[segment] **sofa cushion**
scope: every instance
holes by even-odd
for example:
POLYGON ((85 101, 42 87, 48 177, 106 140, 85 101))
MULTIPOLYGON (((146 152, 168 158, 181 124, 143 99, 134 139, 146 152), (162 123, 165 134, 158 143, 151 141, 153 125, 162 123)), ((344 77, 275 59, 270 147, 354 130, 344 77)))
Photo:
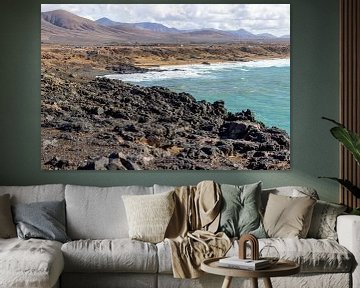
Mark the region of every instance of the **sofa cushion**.
POLYGON ((345 212, 347 208, 345 205, 341 205, 318 200, 315 205, 313 213, 310 228, 307 237, 312 238, 320 239, 324 239, 329 238, 327 239, 337 240, 336 223, 337 217, 345 212))
POLYGON ((11 211, 10 196, 7 194, 5 194, 0 196, 0 238, 9 238, 16 237, 16 231, 11 211))
POLYGON ((18 186, 0 186, 0 195, 6 194, 10 194, 11 204, 22 203, 27 203, 45 201, 59 201, 64 200, 65 185, 61 184, 46 184, 48 185, 18 186))
POLYGON ((265 238, 266 234, 262 224, 260 213, 260 204, 261 182, 240 186, 235 185, 221 184, 222 200, 222 206, 220 220, 219 231, 225 232, 230 237, 239 237, 244 234, 250 233, 259 238, 265 238))
POLYGON ((105 239, 103 240, 81 240, 68 242, 63 245, 61 249, 63 253, 65 261, 65 272, 120 272, 143 273, 156 273, 158 267, 157 262, 157 253, 155 244, 128 239, 105 239))
MULTIPOLYGON (((334 240, 326 239, 310 239, 288 238, 265 238, 263 239, 259 239, 259 249, 261 250, 265 245, 274 246, 278 252, 281 259, 285 259, 294 261, 300 265, 302 273, 347 273, 351 271, 355 262, 352 254, 344 247, 334 240)), ((171 249, 168 241, 164 241, 157 244, 159 267, 159 273, 164 274, 172 274, 171 255, 171 249)), ((238 255, 239 248, 237 241, 234 241, 232 246, 226 256, 233 256, 238 255)), ((250 248, 247 252, 249 258, 250 256, 250 248)))
POLYGON ((63 270, 64 264, 63 256, 61 252, 61 243, 54 241, 36 239, 24 240, 16 238, 10 239, 0 239, 0 287, 24 288, 22 287, 33 288, 52 287, 54 286, 63 270))
POLYGON ((128 227, 125 209, 122 199, 122 195, 140 195, 153 193, 152 187, 134 186, 124 186, 100 188, 101 187, 86 186, 66 185, 65 192, 67 223, 67 230, 68 236, 72 239, 105 239, 128 238, 128 227))
POLYGON ((353 255, 343 246, 341 246, 337 241, 326 239, 292 239, 288 238, 286 239, 273 239, 263 239, 263 246, 267 245, 274 246, 279 253, 281 258, 294 261, 301 265, 301 271, 316 272, 350 272, 354 263, 353 255))
POLYGON ((129 238, 154 243, 163 241, 166 230, 174 211, 175 203, 173 195, 173 191, 153 195, 124 195, 123 198, 125 208, 129 227, 129 238))
POLYGON ((66 234, 65 221, 65 200, 60 201, 53 201, 37 202, 25 204, 21 203, 15 204, 13 207, 14 220, 16 224, 17 232, 19 238, 26 239, 35 238, 51 240, 55 240, 61 242, 65 242, 70 240, 66 234))
MULTIPOLYGON (((259 239, 259 251, 265 246, 274 246, 278 252, 281 259, 285 259, 293 261, 297 263, 301 266, 301 273, 331 273, 350 272, 355 263, 353 255, 343 246, 334 240, 326 239, 314 239, 310 238, 306 239, 296 238, 268 238, 264 239, 259 239)), ((233 246, 229 251, 227 255, 232 256, 236 255, 238 248, 238 244, 236 241, 233 246)))
POLYGON ((315 199, 319 199, 319 197, 315 189, 309 187, 299 186, 282 186, 284 187, 279 187, 263 189, 261 195, 261 201, 262 211, 264 214, 267 203, 270 194, 293 197, 303 197, 310 196, 310 197, 315 199))
POLYGON ((316 200, 308 196, 306 197, 294 197, 282 196, 274 194, 270 194, 269 199, 267 204, 263 221, 264 227, 269 237, 281 237, 285 238, 292 237, 298 237, 305 238, 309 229, 313 210, 316 200))

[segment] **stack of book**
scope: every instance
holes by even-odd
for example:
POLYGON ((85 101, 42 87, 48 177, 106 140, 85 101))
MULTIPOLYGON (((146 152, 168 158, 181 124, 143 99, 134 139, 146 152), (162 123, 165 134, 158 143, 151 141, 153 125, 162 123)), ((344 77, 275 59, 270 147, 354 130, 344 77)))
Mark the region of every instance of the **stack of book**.
POLYGON ((237 256, 227 258, 223 258, 219 260, 219 266, 231 268, 243 269, 250 270, 258 270, 267 268, 271 266, 271 262, 269 260, 265 259, 256 260, 246 259, 241 259, 237 256))

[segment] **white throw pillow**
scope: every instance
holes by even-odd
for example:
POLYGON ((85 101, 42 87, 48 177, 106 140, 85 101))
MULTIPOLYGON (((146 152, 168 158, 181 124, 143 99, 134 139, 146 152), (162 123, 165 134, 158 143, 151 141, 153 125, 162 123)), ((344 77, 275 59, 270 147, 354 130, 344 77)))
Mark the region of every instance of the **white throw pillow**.
POLYGON ((129 229, 129 238, 154 243, 161 242, 164 238, 167 227, 174 211, 175 203, 173 196, 174 191, 152 195, 126 195, 122 196, 126 212, 129 229))

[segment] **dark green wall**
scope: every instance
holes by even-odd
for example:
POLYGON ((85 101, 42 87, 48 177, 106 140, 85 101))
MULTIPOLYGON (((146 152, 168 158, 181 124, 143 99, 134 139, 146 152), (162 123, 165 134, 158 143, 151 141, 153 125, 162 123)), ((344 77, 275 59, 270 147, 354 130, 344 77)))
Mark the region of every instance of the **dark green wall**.
MULTIPOLYGON (((329 131, 330 125, 320 118, 324 115, 338 119, 338 64, 339 60, 338 35, 338 0, 317 0, 261 1, 261 3, 291 3, 291 42, 292 46, 291 71, 291 152, 292 170, 285 172, 229 171, 185 171, 177 172, 173 171, 157 172, 150 171, 140 172, 92 172, 88 171, 54 172, 40 170, 40 3, 58 3, 67 1, 38 1, 3 0, 1 6, 0 29, 1 29, 0 62, 1 71, 0 78, 0 185, 20 185, 50 183, 66 183, 103 186, 140 184, 149 185, 155 183, 171 185, 192 184, 204 179, 213 179, 222 183, 247 183, 262 180, 265 187, 284 185, 306 185, 315 187, 319 192, 323 200, 338 201, 338 185, 327 180, 317 179, 318 175, 327 175, 338 176, 338 145, 331 137, 329 131)), ((194 1, 140 1, 138 3, 191 3, 194 1)), ((98 3, 103 1, 85 0, 87 1, 70 1, 74 3, 98 3)), ((195 3, 219 3, 219 1, 197 1, 195 3)), ((242 3, 260 3, 257 1, 247 0, 242 3)), ((104 1, 107 3, 126 3, 120 1, 104 1)), ((241 3, 241 1, 228 1, 228 3, 241 3)))

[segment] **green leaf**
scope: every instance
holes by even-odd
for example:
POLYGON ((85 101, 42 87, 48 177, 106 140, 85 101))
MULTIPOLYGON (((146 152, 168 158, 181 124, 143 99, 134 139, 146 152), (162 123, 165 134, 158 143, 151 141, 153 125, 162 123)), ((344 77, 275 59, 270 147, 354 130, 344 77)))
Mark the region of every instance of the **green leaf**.
POLYGON ((320 177, 318 178, 323 178, 330 179, 336 181, 342 185, 353 194, 356 198, 360 198, 360 188, 354 185, 351 181, 344 179, 342 179, 334 177, 320 177))
POLYGON ((330 130, 333 136, 343 144, 353 155, 356 161, 360 164, 360 136, 355 133, 343 127, 334 127, 330 130))
POLYGON ((360 165, 360 136, 354 132, 348 130, 345 126, 338 122, 329 118, 323 117, 322 118, 331 122, 337 125, 336 127, 331 128, 331 134, 347 148, 352 154, 359 165, 360 165))

